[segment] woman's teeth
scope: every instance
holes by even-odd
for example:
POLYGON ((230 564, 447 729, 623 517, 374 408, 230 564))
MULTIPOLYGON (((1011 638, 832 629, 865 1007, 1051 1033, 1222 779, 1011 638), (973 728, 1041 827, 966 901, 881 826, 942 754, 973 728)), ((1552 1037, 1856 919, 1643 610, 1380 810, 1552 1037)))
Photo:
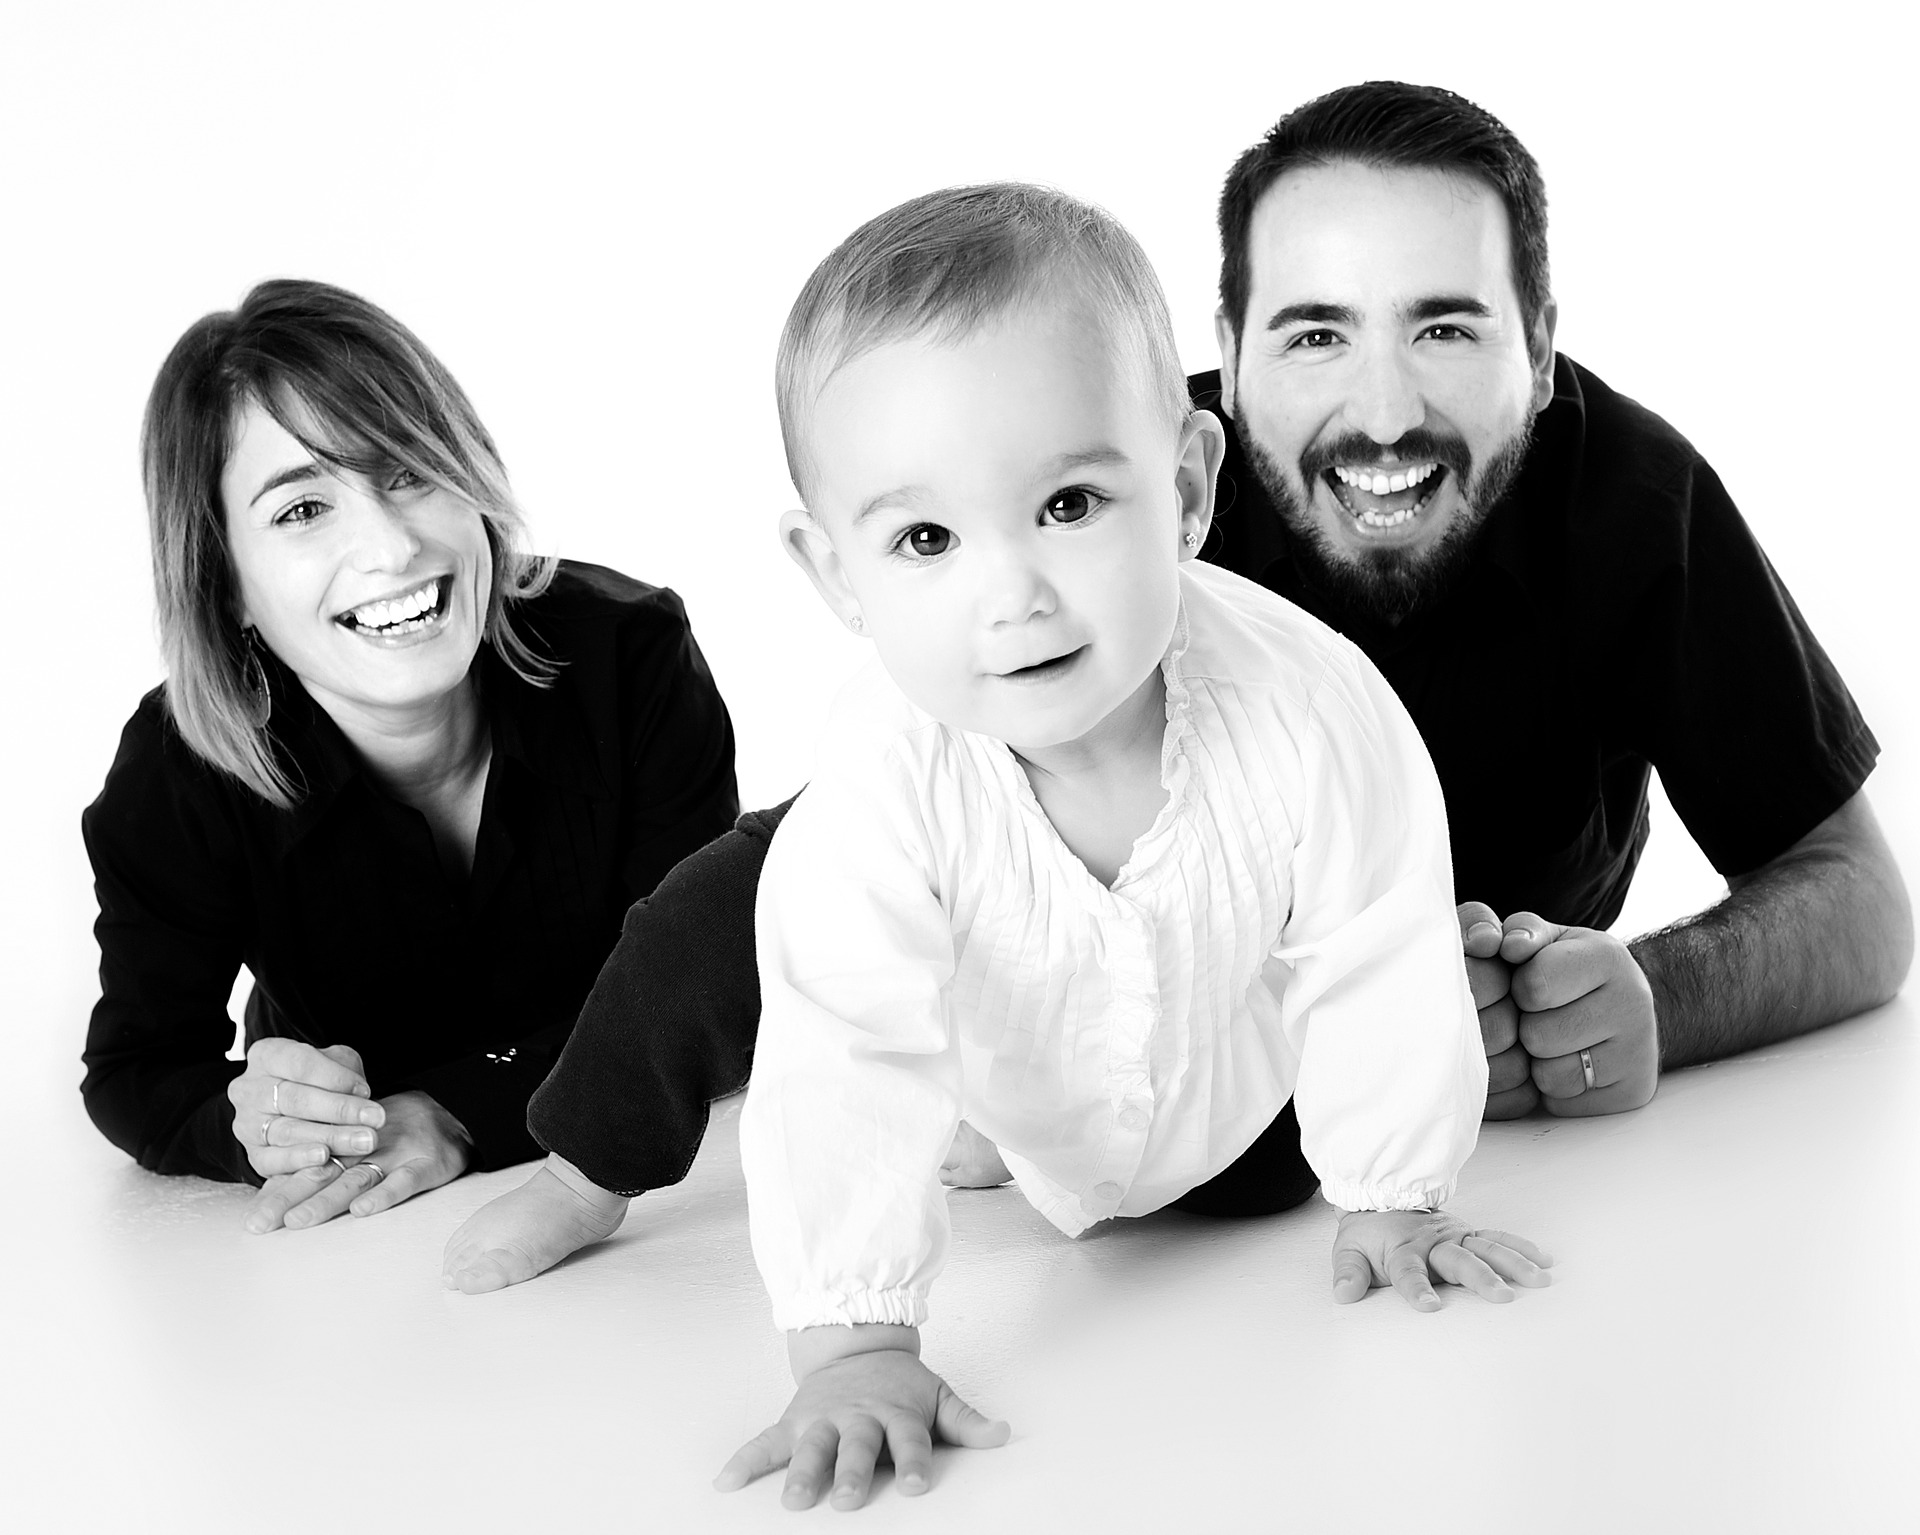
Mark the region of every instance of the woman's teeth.
POLYGON ((424 627, 440 606, 442 583, 436 580, 399 597, 372 602, 351 610, 343 616, 357 629, 397 633, 411 632, 424 627))

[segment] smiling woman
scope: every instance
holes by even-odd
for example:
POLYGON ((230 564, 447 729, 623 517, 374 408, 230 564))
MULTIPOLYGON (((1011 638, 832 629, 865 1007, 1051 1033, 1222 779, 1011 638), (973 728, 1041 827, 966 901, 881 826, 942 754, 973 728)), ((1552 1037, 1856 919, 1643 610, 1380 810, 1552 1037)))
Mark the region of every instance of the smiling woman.
POLYGON ((166 684, 143 699, 83 828, 97 883, 102 990, 88 1038, 83 1095, 101 1131, 152 1170, 262 1183, 248 1227, 313 1226, 347 1209, 369 1215, 475 1168, 536 1156, 525 1105, 558 1054, 627 911, 683 856, 726 829, 737 811, 730 722, 674 594, 596 567, 534 558, 493 443, 453 378, 407 329, 357 296, 314 282, 274 281, 188 329, 161 369, 147 407, 143 453, 166 684), (242 962, 253 972, 244 1067, 225 1059, 234 1031, 224 1006, 242 962))

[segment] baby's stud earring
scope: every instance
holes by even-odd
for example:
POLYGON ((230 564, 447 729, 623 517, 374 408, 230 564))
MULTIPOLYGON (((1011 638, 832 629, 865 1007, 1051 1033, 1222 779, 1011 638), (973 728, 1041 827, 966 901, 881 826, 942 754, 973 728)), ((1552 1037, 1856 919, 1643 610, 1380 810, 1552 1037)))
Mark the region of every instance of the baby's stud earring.
POLYGON ((854 615, 848 620, 849 626, 854 633, 864 633, 864 619, 858 615, 854 615))

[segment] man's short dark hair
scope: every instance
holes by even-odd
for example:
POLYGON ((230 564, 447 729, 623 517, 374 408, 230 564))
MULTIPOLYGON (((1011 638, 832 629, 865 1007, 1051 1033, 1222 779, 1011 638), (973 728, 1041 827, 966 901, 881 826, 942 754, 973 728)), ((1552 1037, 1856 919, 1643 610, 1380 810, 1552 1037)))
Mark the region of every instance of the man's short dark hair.
POLYGON ((1255 208, 1270 186, 1290 169, 1349 162, 1380 168, 1431 169, 1473 177, 1492 187, 1504 204, 1510 228, 1512 274, 1524 321, 1530 330, 1549 296, 1546 195, 1536 161, 1506 126, 1480 107, 1443 88, 1377 80, 1342 88, 1318 97, 1284 116, 1261 142, 1244 152, 1229 172, 1219 204, 1222 263, 1219 296, 1237 342, 1242 334, 1250 288, 1249 236, 1255 208))

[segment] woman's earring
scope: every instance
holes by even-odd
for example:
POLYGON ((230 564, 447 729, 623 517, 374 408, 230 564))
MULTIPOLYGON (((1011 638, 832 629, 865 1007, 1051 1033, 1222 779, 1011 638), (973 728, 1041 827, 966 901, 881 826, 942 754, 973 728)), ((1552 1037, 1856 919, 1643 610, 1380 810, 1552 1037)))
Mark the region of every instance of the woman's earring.
POLYGON ((854 615, 848 619, 850 629, 857 634, 864 632, 864 619, 859 615, 854 615))
POLYGON ((247 716, 249 724, 256 730, 264 729, 270 718, 272 707, 271 692, 257 629, 249 625, 243 632, 242 640, 245 651, 242 679, 247 701, 247 716))
POLYGON ((1188 549, 1198 549, 1200 542, 1200 538, 1198 534, 1190 532, 1184 536, 1183 542, 1188 549))

